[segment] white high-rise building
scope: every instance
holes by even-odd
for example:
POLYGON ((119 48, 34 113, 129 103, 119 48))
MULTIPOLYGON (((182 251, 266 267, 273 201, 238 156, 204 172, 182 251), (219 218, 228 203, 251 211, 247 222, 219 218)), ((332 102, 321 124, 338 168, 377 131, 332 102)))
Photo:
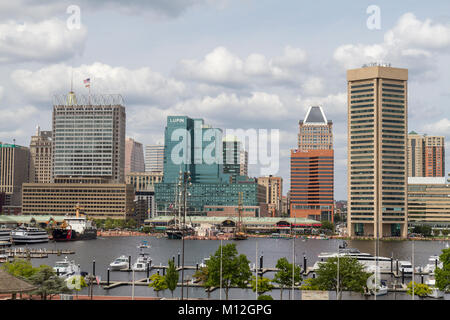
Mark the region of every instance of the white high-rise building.
POLYGON ((148 172, 154 172, 156 171, 163 172, 164 168, 164 145, 146 145, 145 150, 145 171, 148 172))

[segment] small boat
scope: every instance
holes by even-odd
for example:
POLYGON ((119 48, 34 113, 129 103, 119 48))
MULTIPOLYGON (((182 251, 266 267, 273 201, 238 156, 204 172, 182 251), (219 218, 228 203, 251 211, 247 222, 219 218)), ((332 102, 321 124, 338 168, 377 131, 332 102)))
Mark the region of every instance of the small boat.
POLYGON ((143 248, 150 248, 150 245, 149 245, 147 240, 143 240, 137 247, 142 249, 143 248))
POLYGON ((210 259, 210 257, 205 257, 207 258, 204 258, 202 262, 199 264, 199 268, 203 268, 207 267, 207 263, 210 259))
POLYGON ((46 230, 34 227, 19 227, 19 228, 12 230, 11 233, 12 239, 14 243, 37 243, 48 242, 49 240, 49 236, 46 230))
POLYGON ((432 255, 428 260, 428 264, 424 267, 423 272, 425 273, 434 274, 436 267, 441 268, 443 267, 443 263, 440 260, 439 256, 435 255, 432 255))
POLYGON ((65 260, 57 261, 56 263, 54 268, 53 266, 53 270, 57 273, 58 276, 63 277, 69 277, 73 275, 78 274, 80 273, 80 269, 78 265, 77 266, 73 260, 69 261, 67 257, 67 256, 63 259, 65 260))
POLYGON ((387 295, 388 291, 388 289, 387 284, 385 280, 380 280, 380 284, 376 287, 376 290, 372 290, 372 294, 375 294, 377 296, 387 295))
POLYGON ((135 271, 146 271, 147 269, 147 265, 150 266, 151 264, 151 260, 150 256, 146 253, 141 253, 134 264, 133 263, 132 270, 135 271))
POLYGON ((126 269, 129 265, 129 258, 124 255, 122 255, 114 260, 110 265, 111 270, 117 270, 126 269))
POLYGON ((407 261, 399 261, 399 271, 402 272, 403 270, 405 276, 406 275, 411 275, 412 277, 413 269, 411 262, 407 261))
POLYGON ((431 278, 427 280, 426 279, 425 284, 429 286, 432 291, 428 296, 429 297, 437 299, 442 298, 444 297, 445 293, 437 288, 435 285, 435 279, 433 278, 431 278))

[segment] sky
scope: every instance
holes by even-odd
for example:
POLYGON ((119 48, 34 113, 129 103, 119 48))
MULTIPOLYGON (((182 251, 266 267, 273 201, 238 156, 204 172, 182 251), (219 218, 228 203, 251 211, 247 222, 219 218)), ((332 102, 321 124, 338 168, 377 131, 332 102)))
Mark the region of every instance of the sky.
MULTIPOLYGON (((450 2, 445 0, 429 3, 422 1, 338 1, 200 0, 132 0, 128 1, 0 0, 0 141, 28 146, 38 124, 42 130, 51 130, 53 96, 70 92, 72 73, 74 92, 79 95, 88 95, 82 81, 90 77, 92 94, 121 94, 125 102, 127 117, 127 136, 145 144, 162 143, 167 115, 186 115, 193 118, 203 118, 208 125, 222 129, 265 130, 279 133, 279 164, 271 173, 284 178, 283 194, 289 190, 289 151, 297 146, 298 121, 303 119, 309 106, 320 105, 333 125, 335 156, 335 200, 347 199, 347 121, 346 70, 361 67, 364 63, 387 62, 393 66, 409 69, 408 130, 430 135, 444 135, 446 140, 446 171, 450 173, 450 54, 450 2)), ((249 176, 260 176, 262 164, 249 165, 249 176)))

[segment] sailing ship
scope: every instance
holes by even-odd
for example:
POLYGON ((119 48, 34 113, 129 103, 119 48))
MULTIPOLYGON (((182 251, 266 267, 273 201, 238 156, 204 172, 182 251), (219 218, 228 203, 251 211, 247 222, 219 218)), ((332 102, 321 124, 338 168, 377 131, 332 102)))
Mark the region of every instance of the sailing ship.
POLYGON ((244 240, 248 239, 248 236, 243 225, 242 218, 242 192, 239 192, 238 209, 238 221, 232 237, 232 240, 244 240))
POLYGON ((187 211, 187 207, 184 211, 184 217, 183 222, 181 221, 182 199, 181 194, 179 194, 178 186, 181 184, 175 186, 175 206, 170 204, 170 208, 174 216, 174 224, 166 228, 166 234, 169 239, 181 239, 185 236, 193 235, 195 234, 195 230, 191 225, 187 225, 185 222, 187 211), (178 212, 178 215, 175 214, 178 212))
POLYGON ((96 239, 97 235, 97 229, 94 221, 88 219, 86 215, 80 213, 80 207, 78 203, 75 208, 76 212, 75 216, 66 216, 62 225, 58 227, 54 227, 52 231, 53 239, 56 241, 68 241, 83 240, 96 239))

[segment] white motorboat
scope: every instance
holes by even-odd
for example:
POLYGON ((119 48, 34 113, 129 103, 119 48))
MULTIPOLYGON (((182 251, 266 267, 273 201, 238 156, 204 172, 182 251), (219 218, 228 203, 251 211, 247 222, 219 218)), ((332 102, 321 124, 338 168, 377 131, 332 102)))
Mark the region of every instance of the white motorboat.
POLYGON ((144 240, 137 246, 137 247, 141 249, 148 248, 150 248, 150 244, 149 246, 148 241, 144 240))
POLYGON ((432 255, 428 260, 428 264, 424 267, 423 272, 425 273, 434 274, 436 267, 442 268, 443 267, 443 263, 440 260, 439 256, 435 255, 432 255))
POLYGON ((354 248, 344 248, 339 250, 339 252, 327 252, 321 253, 317 256, 320 260, 315 263, 313 267, 315 269, 319 268, 320 263, 322 263, 330 258, 334 258, 338 257, 340 258, 347 257, 356 259, 362 264, 363 264, 368 272, 371 270, 374 271, 376 266, 378 265, 379 270, 390 271, 391 269, 391 258, 383 257, 379 256, 377 257, 372 255, 368 253, 361 253, 358 249, 354 248))
POLYGON ((407 261, 399 261, 399 272, 402 272, 403 270, 404 275, 411 275, 412 277, 413 269, 411 262, 407 261))
POLYGON ((54 268, 53 266, 53 270, 61 277, 69 277, 73 275, 78 274, 80 273, 80 269, 78 265, 72 260, 68 260, 67 256, 63 259, 65 260, 57 261, 56 263, 54 268))
POLYGON ((48 242, 49 238, 48 234, 46 230, 34 227, 20 227, 11 231, 11 235, 14 243, 37 243, 48 242))
POLYGON ((151 266, 151 259, 148 255, 147 253, 141 253, 132 267, 132 270, 137 271, 146 271, 147 269, 147 265, 151 266))
POLYGON ((129 265, 129 258, 124 255, 122 255, 114 260, 110 265, 111 270, 117 270, 126 269, 129 265))
POLYGON ((435 279, 432 277, 425 281, 425 284, 429 286, 430 287, 432 291, 428 296, 436 299, 443 298, 445 294, 444 292, 438 289, 435 285, 435 279))
POLYGON ((210 257, 207 257, 203 259, 203 260, 199 265, 200 268, 204 268, 207 267, 207 263, 210 259, 210 257))
POLYGON ((378 296, 386 295, 388 292, 388 288, 387 284, 385 280, 380 280, 380 283, 376 286, 376 290, 371 290, 371 294, 373 295, 374 293, 377 297, 378 296))

